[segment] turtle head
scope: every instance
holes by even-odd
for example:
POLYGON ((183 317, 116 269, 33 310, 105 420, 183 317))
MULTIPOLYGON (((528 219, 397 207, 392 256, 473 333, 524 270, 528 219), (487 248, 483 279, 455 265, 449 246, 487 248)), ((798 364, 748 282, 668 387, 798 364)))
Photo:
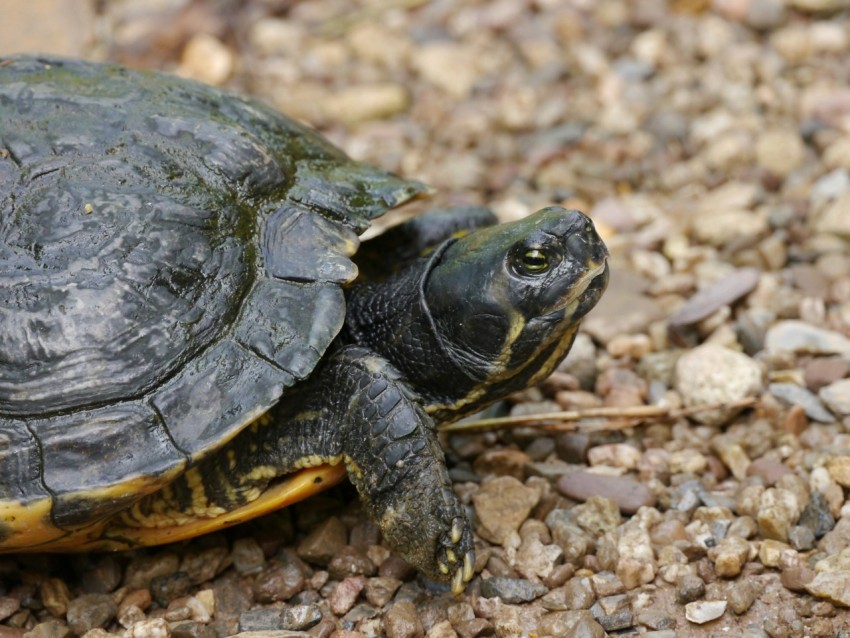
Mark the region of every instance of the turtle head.
POLYGON ((443 353, 467 380, 456 385, 462 395, 433 408, 445 418, 461 416, 516 390, 529 386, 548 375, 567 353, 577 330, 579 321, 598 301, 605 289, 608 277, 607 251, 589 218, 578 211, 549 207, 516 222, 481 229, 446 245, 432 260, 432 266, 423 283, 421 300, 443 353))

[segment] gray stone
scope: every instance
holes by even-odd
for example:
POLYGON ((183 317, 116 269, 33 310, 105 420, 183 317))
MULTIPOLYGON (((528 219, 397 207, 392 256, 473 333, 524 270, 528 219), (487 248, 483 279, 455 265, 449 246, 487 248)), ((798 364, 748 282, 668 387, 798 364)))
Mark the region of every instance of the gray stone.
POLYGON ((149 586, 154 577, 169 575, 179 570, 179 560, 177 554, 167 553, 158 553, 151 556, 141 556, 131 561, 127 568, 123 584, 131 590, 144 588, 149 586))
POLYGON ((734 613, 738 615, 744 614, 752 605, 758 597, 760 593, 760 589, 752 579, 741 579, 733 581, 727 589, 726 596, 729 606, 734 613))
POLYGON ((70 601, 68 605, 67 616, 68 625, 76 634, 81 636, 91 629, 105 627, 115 616, 117 607, 111 596, 107 594, 86 594, 70 601))
POLYGON ((607 632, 611 632, 630 627, 634 625, 634 616, 632 612, 628 595, 621 595, 611 596, 599 599, 591 608, 592 615, 607 632))
POLYGON ((273 608, 266 608, 262 609, 255 609, 242 612, 239 617, 239 630, 243 632, 250 631, 260 631, 284 629, 281 618, 281 610, 273 608))
POLYGON ((654 506, 656 499, 655 494, 644 484, 631 478, 610 476, 579 470, 564 476, 558 480, 557 485, 559 491, 570 498, 581 501, 585 501, 595 496, 604 497, 616 503, 622 513, 630 514, 635 512, 642 506, 654 506))
POLYGON ((829 423, 835 421, 835 416, 825 408, 823 404, 817 395, 807 389, 791 383, 771 383, 768 387, 769 392, 783 403, 787 405, 798 405, 802 407, 808 417, 819 422, 829 423))
POLYGON ((735 271, 706 287, 701 289, 687 300, 668 320, 668 324, 671 330, 675 331, 694 324, 705 319, 724 306, 731 304, 752 291, 759 282, 759 272, 753 268, 742 268, 735 271))
POLYGON ((173 573, 159 576, 152 579, 150 585, 151 594, 154 600, 163 607, 167 607, 172 600, 188 595, 192 586, 191 580, 187 572, 177 571, 173 573))
POLYGON ((308 629, 319 623, 322 619, 322 614, 318 604, 302 604, 284 608, 280 613, 282 629, 291 630, 301 630, 308 629))
POLYGON ((801 354, 831 355, 838 354, 850 356, 850 339, 838 332, 824 329, 799 320, 784 320, 776 323, 768 330, 765 339, 765 346, 768 351, 775 352, 788 351, 801 354))
POLYGON ((815 544, 815 535, 811 528, 800 525, 795 525, 789 530, 788 539, 789 543, 795 550, 802 551, 807 551, 812 549, 815 544))
POLYGON ((809 502, 804 509, 798 521, 798 526, 804 526, 810 529, 816 539, 819 539, 835 527, 836 522, 822 493, 818 491, 812 491, 809 502))
POLYGON ((677 583, 676 594, 677 600, 681 603, 686 604, 697 600, 701 598, 705 595, 705 583, 698 575, 686 573, 677 583))
POLYGON ((254 538, 249 537, 237 539, 234 543, 231 555, 233 564, 237 572, 241 575, 249 575, 259 573, 264 567, 266 563, 265 557, 262 549, 254 538))
POLYGON ((498 597, 504 602, 510 604, 529 602, 547 593, 549 589, 540 583, 535 583, 525 579, 502 577, 495 577, 482 580, 481 585, 481 595, 488 598, 498 597))

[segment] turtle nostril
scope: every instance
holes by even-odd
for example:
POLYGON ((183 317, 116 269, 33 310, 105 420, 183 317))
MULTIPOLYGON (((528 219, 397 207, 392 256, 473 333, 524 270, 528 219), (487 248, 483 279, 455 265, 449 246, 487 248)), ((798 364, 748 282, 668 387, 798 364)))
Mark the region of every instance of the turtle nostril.
POLYGON ((570 235, 566 240, 567 255, 574 257, 581 256, 587 252, 588 244, 586 236, 583 234, 578 232, 570 235))

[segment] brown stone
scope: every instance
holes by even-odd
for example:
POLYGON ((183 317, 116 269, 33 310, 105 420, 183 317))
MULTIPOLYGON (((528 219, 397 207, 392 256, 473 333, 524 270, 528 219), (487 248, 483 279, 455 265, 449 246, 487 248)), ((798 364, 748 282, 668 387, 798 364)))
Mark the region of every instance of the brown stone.
POLYGON ((328 603, 330 608, 333 613, 339 616, 345 615, 353 606, 357 598, 366 585, 366 578, 359 576, 353 576, 345 579, 338 584, 328 599, 328 603))
POLYGON ((383 620, 387 638, 421 638, 425 634, 415 606, 411 601, 399 601, 388 610, 383 620))
POLYGON ((822 388, 829 385, 834 382, 847 376, 850 371, 850 362, 842 358, 820 357, 811 360, 806 366, 804 370, 804 377, 806 385, 812 392, 817 392, 822 388))
POLYGON ((762 478, 767 486, 773 486, 782 476, 793 473, 789 468, 779 461, 768 458, 762 457, 750 463, 746 471, 747 476, 758 476, 762 478))
POLYGON ((298 556, 309 562, 324 566, 328 565, 330 561, 347 543, 348 532, 345 526, 337 517, 330 517, 318 525, 300 544, 297 550, 298 556))

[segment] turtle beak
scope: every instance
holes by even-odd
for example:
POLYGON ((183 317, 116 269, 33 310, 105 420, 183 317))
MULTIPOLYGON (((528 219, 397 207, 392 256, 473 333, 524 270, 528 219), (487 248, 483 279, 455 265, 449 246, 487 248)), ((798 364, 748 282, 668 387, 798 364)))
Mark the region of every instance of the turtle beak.
POLYGON ((578 211, 550 207, 545 209, 552 220, 547 230, 552 235, 559 237, 563 253, 563 260, 544 287, 540 297, 539 317, 557 313, 575 319, 580 318, 595 305, 607 287, 608 277, 608 250, 596 231, 591 219, 578 211))

